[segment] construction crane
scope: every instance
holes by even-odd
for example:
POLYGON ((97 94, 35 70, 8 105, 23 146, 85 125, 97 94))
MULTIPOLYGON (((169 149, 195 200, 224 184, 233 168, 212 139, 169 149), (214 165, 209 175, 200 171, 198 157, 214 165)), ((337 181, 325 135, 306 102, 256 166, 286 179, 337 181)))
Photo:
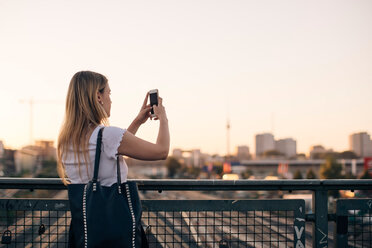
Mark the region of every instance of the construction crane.
POLYGON ((22 99, 18 101, 21 103, 29 104, 30 109, 29 132, 30 144, 33 144, 33 115, 34 109, 33 111, 34 105, 35 103, 40 104, 51 103, 58 104, 62 103, 60 101, 48 100, 39 100, 35 101, 32 97, 29 99, 22 99))
POLYGON ((33 107, 34 101, 31 97, 30 99, 24 100, 25 99, 20 100, 20 103, 24 103, 29 104, 30 108, 30 116, 29 127, 30 143, 31 145, 33 142, 33 107))

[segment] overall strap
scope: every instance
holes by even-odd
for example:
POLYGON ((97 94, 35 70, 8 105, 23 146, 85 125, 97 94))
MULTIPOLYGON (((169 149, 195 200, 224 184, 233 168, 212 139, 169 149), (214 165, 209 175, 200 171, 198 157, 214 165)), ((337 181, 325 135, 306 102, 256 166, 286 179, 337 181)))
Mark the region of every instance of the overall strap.
MULTIPOLYGON (((99 166, 100 160, 101 150, 102 138, 102 134, 104 127, 102 127, 99 131, 97 137, 97 141, 95 157, 94 174, 92 182, 94 183, 93 186, 93 191, 95 191, 96 187, 95 185, 98 179, 99 166)), ((117 155, 117 182, 119 194, 121 194, 121 177, 120 168, 119 155, 117 155)))
POLYGON ((117 153, 117 162, 116 160, 117 164, 117 179, 118 191, 120 195, 121 193, 121 176, 120 167, 119 156, 117 153))
POLYGON ((99 167, 101 151, 102 138, 102 134, 104 127, 100 128, 100 129, 98 133, 97 140, 96 150, 95 157, 94 173, 93 180, 92 180, 94 183, 97 182, 98 176, 99 167))
POLYGON ((120 166, 119 159, 119 155, 117 155, 117 182, 119 186, 121 183, 121 177, 120 166))

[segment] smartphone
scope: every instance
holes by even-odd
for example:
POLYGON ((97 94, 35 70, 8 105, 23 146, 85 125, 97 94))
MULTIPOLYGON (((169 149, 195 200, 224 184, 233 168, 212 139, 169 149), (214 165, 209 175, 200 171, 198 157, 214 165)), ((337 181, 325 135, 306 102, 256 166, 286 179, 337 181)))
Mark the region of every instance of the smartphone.
MULTIPOLYGON (((157 107, 158 103, 158 90, 156 89, 151 90, 149 91, 150 99, 150 104, 151 106, 156 105, 157 107)), ((154 117, 155 117, 154 111, 152 107, 151 112, 151 116, 154 117)))

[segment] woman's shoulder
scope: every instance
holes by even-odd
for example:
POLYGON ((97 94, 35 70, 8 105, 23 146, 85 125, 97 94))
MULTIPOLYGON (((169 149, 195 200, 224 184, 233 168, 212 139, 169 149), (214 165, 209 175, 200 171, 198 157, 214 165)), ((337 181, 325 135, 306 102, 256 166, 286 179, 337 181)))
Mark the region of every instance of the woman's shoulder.
POLYGON ((121 135, 127 130, 119 127, 113 126, 101 126, 104 128, 103 133, 103 137, 108 135, 121 135))
POLYGON ((117 151, 119 146, 120 146, 122 139, 123 136, 126 131, 126 129, 121 128, 113 126, 105 126, 103 132, 102 137, 103 147, 104 152, 111 158, 116 158, 117 151))
POLYGON ((123 135, 126 131, 126 129, 121 128, 114 126, 110 126, 98 125, 92 133, 90 139, 90 143, 94 143, 95 145, 99 130, 102 129, 102 138, 103 142, 111 141, 114 140, 121 139, 123 135))

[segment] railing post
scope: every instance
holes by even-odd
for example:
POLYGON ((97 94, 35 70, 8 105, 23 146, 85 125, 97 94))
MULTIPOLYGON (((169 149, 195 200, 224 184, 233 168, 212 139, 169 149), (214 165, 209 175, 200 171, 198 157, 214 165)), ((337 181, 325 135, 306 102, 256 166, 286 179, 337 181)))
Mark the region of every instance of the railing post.
POLYGON ((321 189, 320 190, 316 190, 313 192, 312 207, 313 210, 315 214, 315 220, 313 224, 313 247, 316 248, 323 248, 328 247, 328 199, 327 190, 321 189))

